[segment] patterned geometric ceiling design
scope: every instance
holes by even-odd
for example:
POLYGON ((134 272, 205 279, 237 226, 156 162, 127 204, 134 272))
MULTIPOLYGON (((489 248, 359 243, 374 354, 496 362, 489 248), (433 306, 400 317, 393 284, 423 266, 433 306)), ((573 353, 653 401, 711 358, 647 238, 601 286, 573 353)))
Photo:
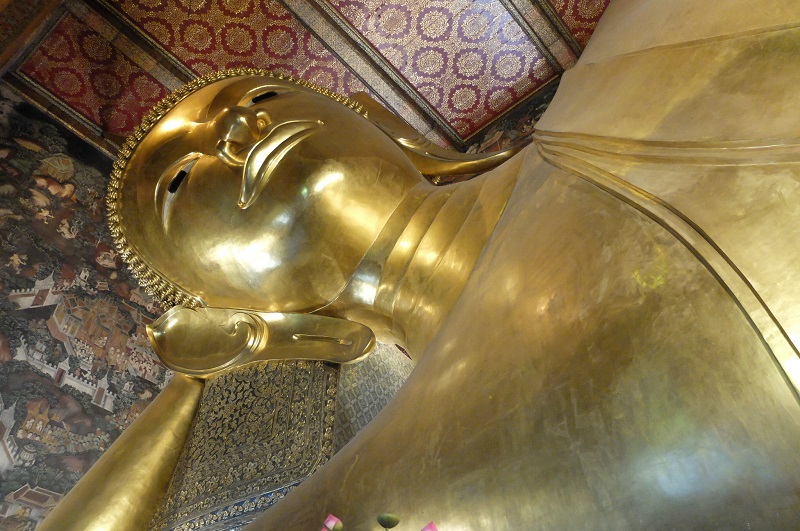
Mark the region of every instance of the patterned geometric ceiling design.
POLYGON ((602 14, 609 4, 611 0, 552 0, 552 4, 561 19, 582 48, 586 46, 590 37, 602 14))
POLYGON ((420 0, 401 3, 385 3, 374 0, 330 0, 333 7, 389 62, 460 136, 467 137, 517 102, 555 77, 555 70, 504 7, 498 3, 463 0, 436 2, 420 0))
POLYGON ((366 90, 363 84, 277 0, 258 2, 250 0, 121 0, 117 7, 161 46, 196 74, 200 75, 226 68, 253 67, 268 69, 274 72, 303 78, 340 93, 350 94, 366 90))
MULTIPOLYGON (((561 73, 575 62, 610 0, 264 0, 62 0, 44 24, 30 13, 22 49, 5 55, 0 66, 8 81, 42 108, 110 153, 124 135, 130 132, 152 102, 193 78, 214 70, 243 66, 263 68, 303 78, 344 94, 366 91, 435 142, 466 148, 501 118, 518 109, 541 107, 561 73)), ((51 6, 56 0, 29 0, 34 4, 51 6)), ((10 8, 0 6, 0 17, 10 8)))
POLYGON ((69 14, 60 21, 26 62, 21 66, 20 72, 28 76, 92 123, 107 132, 123 135, 128 133, 141 122, 141 117, 153 106, 169 94, 168 90, 151 75, 121 53, 98 33, 69 14))

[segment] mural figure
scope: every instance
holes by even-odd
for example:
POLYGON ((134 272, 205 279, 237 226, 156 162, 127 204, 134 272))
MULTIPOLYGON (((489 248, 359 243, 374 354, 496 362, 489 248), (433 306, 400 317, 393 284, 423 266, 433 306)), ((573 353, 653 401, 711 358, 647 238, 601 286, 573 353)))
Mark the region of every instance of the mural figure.
POLYGON ((27 255, 20 255, 14 252, 9 259, 6 265, 13 268, 15 273, 20 273, 20 267, 27 265, 27 255))
POLYGON ((60 222, 58 231, 60 235, 66 239, 73 239, 77 236, 79 228, 70 226, 69 220, 64 219, 60 222))

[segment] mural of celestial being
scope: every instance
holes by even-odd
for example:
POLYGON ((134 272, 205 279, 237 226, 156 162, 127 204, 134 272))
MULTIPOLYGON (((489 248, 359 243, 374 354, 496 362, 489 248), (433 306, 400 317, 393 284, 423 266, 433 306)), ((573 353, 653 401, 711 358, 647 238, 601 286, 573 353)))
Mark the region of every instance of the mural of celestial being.
POLYGON ((171 375, 151 351, 144 328, 155 316, 151 300, 131 281, 111 244, 104 219, 103 193, 112 161, 54 123, 15 95, 6 85, 0 84, 0 501, 0 529, 32 529, 168 382, 171 375))

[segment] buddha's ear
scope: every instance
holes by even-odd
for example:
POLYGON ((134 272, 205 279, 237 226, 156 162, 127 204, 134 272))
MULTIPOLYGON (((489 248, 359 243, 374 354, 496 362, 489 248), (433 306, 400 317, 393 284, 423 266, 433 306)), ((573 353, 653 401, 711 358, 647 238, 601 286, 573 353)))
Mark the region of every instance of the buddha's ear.
POLYGON ((350 97, 360 104, 367 113, 367 119, 380 129, 403 149, 421 173, 428 176, 461 175, 477 173, 489 170, 499 165, 521 150, 521 145, 487 155, 466 154, 446 149, 436 145, 408 125, 403 120, 386 109, 366 93, 360 92, 350 97))
POLYGON ((178 306, 171 309, 147 327, 147 332, 155 351, 166 365, 176 371, 205 379, 224 370, 258 361, 317 360, 338 363, 351 363, 365 357, 374 348, 375 336, 368 327, 348 320, 309 314, 274 313, 254 312, 234 309, 205 307, 193 309, 178 306))

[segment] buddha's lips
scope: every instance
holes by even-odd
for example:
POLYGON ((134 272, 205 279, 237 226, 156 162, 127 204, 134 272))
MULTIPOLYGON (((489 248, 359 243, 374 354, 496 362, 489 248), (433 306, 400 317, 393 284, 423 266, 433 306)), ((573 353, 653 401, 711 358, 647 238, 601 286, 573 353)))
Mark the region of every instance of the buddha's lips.
POLYGON ((265 137, 256 144, 247 156, 244 166, 241 192, 238 204, 240 208, 245 209, 253 204, 268 181, 272 173, 277 166, 293 147, 323 126, 323 122, 316 120, 300 120, 280 123, 273 127, 265 137))

